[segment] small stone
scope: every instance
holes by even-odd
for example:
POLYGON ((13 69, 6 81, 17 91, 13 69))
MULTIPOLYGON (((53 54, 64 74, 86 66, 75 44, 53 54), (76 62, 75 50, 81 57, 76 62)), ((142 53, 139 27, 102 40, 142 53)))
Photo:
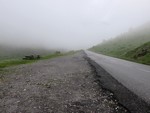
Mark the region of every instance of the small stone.
POLYGON ((19 101, 15 102, 17 103, 21 102, 19 101))
POLYGON ((110 93, 110 96, 113 96, 113 93, 110 93))
POLYGON ((30 80, 26 80, 26 82, 30 82, 30 80))
POLYGON ((118 106, 114 109, 118 110, 120 108, 118 106))
POLYGON ((67 105, 64 105, 65 108, 67 108, 67 105))
POLYGON ((26 89, 22 90, 25 91, 26 91, 26 89))
POLYGON ((10 87, 11 88, 13 88, 12 84, 10 87))
POLYGON ((14 78, 17 80, 18 80, 18 78, 14 78))
POLYGON ((107 99, 104 99, 104 102, 107 102, 107 99))
POLYGON ((50 85, 46 85, 47 88, 51 88, 51 86, 50 85))

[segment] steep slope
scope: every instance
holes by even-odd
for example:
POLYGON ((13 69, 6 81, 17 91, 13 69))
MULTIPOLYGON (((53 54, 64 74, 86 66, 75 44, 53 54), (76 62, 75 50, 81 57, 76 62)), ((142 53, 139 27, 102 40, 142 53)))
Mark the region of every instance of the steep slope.
POLYGON ((109 40, 93 47, 89 49, 96 52, 105 54, 115 56, 121 56, 127 53, 127 52, 132 50, 136 48, 149 41, 150 41, 150 23, 146 25, 144 25, 136 29, 132 30, 117 37, 109 40))
POLYGON ((130 51, 134 51, 137 48, 143 45, 148 42, 150 42, 150 23, 147 24, 140 27, 127 32, 127 33, 122 34, 119 36, 115 38, 109 40, 93 47, 89 49, 89 50, 99 53, 107 55, 116 57, 121 58, 128 59, 132 60, 130 59, 137 61, 140 59, 138 57, 138 59, 127 57, 127 55, 128 55, 130 51))
POLYGON ((139 47, 133 50, 128 52, 125 56, 126 57, 130 59, 132 59, 145 64, 150 64, 150 42, 146 43, 139 47))

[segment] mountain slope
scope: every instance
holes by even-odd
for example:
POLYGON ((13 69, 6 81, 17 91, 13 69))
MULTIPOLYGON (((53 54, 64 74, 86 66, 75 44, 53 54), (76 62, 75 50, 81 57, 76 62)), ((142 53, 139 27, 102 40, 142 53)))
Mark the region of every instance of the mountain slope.
POLYGON ((119 36, 115 38, 102 43, 91 48, 89 50, 99 53, 115 57, 127 59, 134 60, 138 62, 139 59, 135 59, 128 57, 127 56, 128 52, 133 51, 137 48, 141 46, 150 41, 150 24, 145 24, 147 25, 144 25, 136 29, 130 31, 119 36))
POLYGON ((148 64, 150 65, 150 42, 146 43, 137 48, 133 50, 128 52, 125 56, 126 58, 137 61, 141 63, 148 64))

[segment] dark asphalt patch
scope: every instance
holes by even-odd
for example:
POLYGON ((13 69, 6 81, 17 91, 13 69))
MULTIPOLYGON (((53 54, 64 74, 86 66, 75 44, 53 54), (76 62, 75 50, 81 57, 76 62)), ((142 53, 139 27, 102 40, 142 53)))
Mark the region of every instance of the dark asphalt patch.
MULTIPOLYGON (((150 113, 150 105, 149 105, 144 101, 132 92, 129 90, 115 79, 107 72, 100 66, 95 62, 89 58, 86 58, 91 66, 95 69, 96 73, 96 76, 100 86, 105 90, 113 93, 113 98, 117 100, 122 107, 123 105, 123 107, 128 109, 129 112, 134 113, 150 113)), ((122 113, 121 111, 120 113, 122 113)))

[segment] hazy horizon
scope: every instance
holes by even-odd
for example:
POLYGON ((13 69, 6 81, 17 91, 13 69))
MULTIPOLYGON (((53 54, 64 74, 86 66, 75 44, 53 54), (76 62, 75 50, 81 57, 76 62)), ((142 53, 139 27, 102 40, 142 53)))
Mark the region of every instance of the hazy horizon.
POLYGON ((127 31, 131 28, 135 28, 150 21, 150 0, 128 0, 124 1, 118 0, 54 0, 27 0, 23 1, 19 0, 0 0, 0 44, 15 46, 20 47, 35 47, 51 49, 85 49, 97 44, 105 40, 109 39, 127 31))

